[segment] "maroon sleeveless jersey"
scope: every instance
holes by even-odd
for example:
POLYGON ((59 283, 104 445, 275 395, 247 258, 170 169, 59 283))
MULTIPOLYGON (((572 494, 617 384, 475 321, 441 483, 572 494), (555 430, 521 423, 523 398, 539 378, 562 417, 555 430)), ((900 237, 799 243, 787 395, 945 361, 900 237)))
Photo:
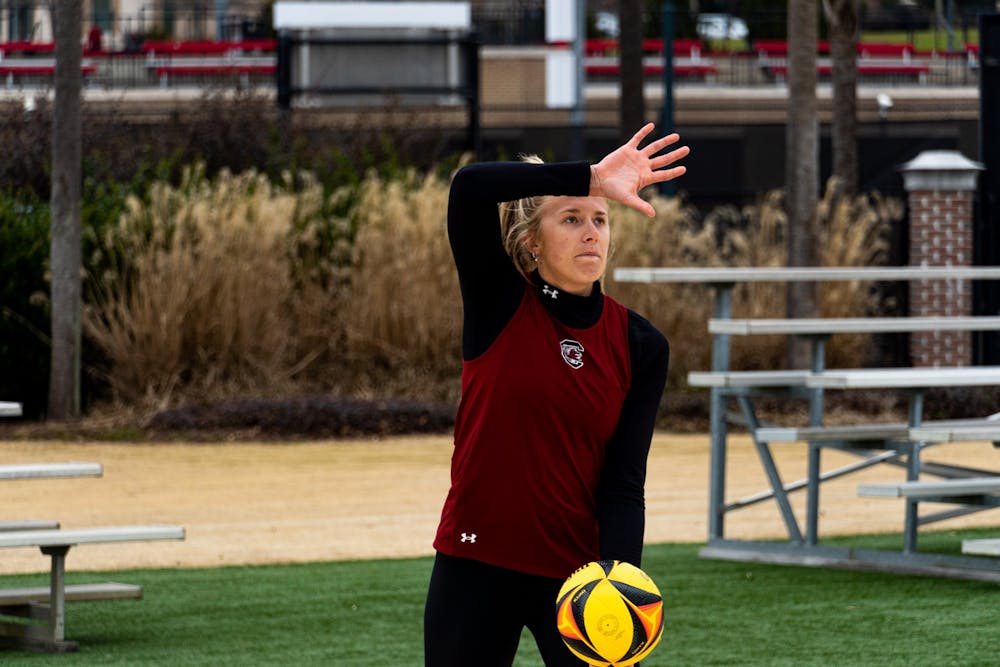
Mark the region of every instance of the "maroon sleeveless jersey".
POLYGON ((535 291, 528 287, 515 315, 491 346, 480 356, 463 364, 462 398, 457 412, 450 487, 433 547, 444 554, 469 558, 529 574, 563 578, 582 564, 600 558, 595 497, 607 444, 614 433, 630 381, 627 309, 605 295, 600 321, 585 330, 567 327, 548 314, 535 291))

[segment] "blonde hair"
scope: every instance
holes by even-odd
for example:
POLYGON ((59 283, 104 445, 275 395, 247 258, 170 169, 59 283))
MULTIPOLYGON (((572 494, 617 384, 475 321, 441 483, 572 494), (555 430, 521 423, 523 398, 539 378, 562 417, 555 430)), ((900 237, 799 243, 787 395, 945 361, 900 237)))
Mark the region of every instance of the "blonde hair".
MULTIPOLYGON (((530 238, 537 238, 541 221, 540 211, 549 197, 544 194, 500 203, 499 208, 501 232, 504 248, 520 273, 527 278, 538 264, 525 245, 530 238)), ((521 161, 533 164, 544 164, 543 160, 538 155, 523 155, 521 161)))

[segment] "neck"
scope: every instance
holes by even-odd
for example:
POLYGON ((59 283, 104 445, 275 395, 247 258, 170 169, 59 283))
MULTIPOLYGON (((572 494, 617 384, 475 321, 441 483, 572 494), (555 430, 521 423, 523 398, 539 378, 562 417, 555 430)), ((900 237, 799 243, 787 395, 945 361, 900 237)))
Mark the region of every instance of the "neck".
POLYGON ((593 293, 594 285, 594 281, 578 284, 568 284, 564 282, 557 282, 552 280, 547 276, 544 268, 539 265, 538 270, 539 277, 547 284, 566 293, 573 294, 577 296, 588 297, 593 293))

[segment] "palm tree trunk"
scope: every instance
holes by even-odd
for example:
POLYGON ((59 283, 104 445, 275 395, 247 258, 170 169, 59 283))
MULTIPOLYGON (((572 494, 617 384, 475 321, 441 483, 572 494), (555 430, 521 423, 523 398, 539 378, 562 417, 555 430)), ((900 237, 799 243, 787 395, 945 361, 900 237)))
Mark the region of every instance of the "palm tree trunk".
POLYGON ((620 60, 620 133, 622 141, 627 141, 639 127, 645 124, 645 108, 642 65, 642 0, 619 0, 619 17, 620 33, 619 38, 620 60))
POLYGON ((52 9, 56 48, 56 61, 52 137, 51 216, 51 355, 48 418, 56 420, 76 419, 80 414, 81 298, 81 235, 80 212, 81 186, 81 71, 82 0, 55 0, 52 9))
POLYGON ((833 163, 832 173, 837 179, 840 193, 850 195, 856 193, 858 184, 857 165, 857 123, 856 114, 857 64, 856 60, 858 19, 857 0, 824 0, 824 10, 830 29, 833 92, 831 132, 833 163))
MULTIPOLYGON (((816 88, 817 7, 815 0, 789 0, 788 23, 788 80, 789 94, 786 136, 786 208, 788 232, 787 243, 789 266, 816 266, 818 262, 817 235, 815 227, 819 185, 818 168, 818 126, 816 88)), ((815 317, 818 311, 817 284, 810 282, 793 282, 788 285, 786 296, 786 311, 789 318, 815 317)), ((808 367, 808 347, 797 337, 789 337, 788 362, 790 368, 808 367)))

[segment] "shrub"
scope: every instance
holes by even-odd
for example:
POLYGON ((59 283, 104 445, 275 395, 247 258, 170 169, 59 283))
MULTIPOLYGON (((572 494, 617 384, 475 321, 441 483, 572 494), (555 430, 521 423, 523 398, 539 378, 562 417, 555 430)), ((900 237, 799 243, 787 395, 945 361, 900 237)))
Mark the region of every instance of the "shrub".
POLYGON ((25 415, 38 416, 46 402, 49 370, 49 340, 48 283, 46 271, 49 248, 49 223, 48 206, 27 190, 0 195, 0 275, 4 277, 0 284, 0 400, 24 402, 25 415))
POLYGON ((188 397, 216 398, 238 392, 275 395, 291 390, 296 376, 310 363, 329 352, 330 339, 322 329, 338 296, 317 280, 322 271, 293 274, 289 257, 296 246, 292 230, 305 239, 312 228, 307 221, 317 214, 319 185, 311 182, 298 196, 285 184, 275 185, 252 170, 236 177, 225 171, 210 182, 200 166, 187 170, 179 188, 163 182, 153 187, 146 203, 131 197, 127 210, 102 239, 103 258, 121 257, 124 262, 109 261, 104 274, 92 276, 93 299, 84 310, 84 332, 101 350, 108 362, 107 379, 116 396, 128 402, 169 403, 176 392, 188 397))
MULTIPOLYGON (((159 182, 144 199, 130 198, 124 214, 106 232, 89 265, 102 271, 91 278, 92 296, 85 313, 86 332, 107 360, 107 382, 120 400, 152 407, 192 400, 330 392, 359 397, 395 397, 453 402, 459 397, 461 300, 444 225, 449 183, 440 176, 409 170, 390 178, 371 172, 356 186, 343 186, 329 194, 308 174, 288 175, 276 183, 254 170, 236 176, 224 171, 211 180, 200 167, 187 170, 179 187, 159 182)), ((683 388, 688 370, 709 368, 711 342, 704 329, 712 307, 707 288, 699 284, 617 285, 611 276, 615 266, 783 266, 785 223, 780 192, 770 192, 743 209, 723 206, 702 218, 679 198, 655 201, 656 219, 616 206, 612 215, 614 247, 606 291, 642 314, 664 331, 672 343, 670 385, 683 388)), ((899 214, 899 205, 874 195, 837 199, 830 190, 819 206, 824 263, 848 266, 878 264, 884 257, 888 221, 899 214)), ((824 316, 864 315, 872 310, 877 294, 873 286, 831 282, 821 291, 824 316)), ((738 316, 773 317, 784 315, 783 284, 743 284, 734 292, 734 311, 738 316)), ((784 359, 783 338, 734 338, 732 365, 736 368, 780 367, 784 359)), ((836 365, 862 365, 865 339, 836 338, 827 350, 836 365)))
POLYGON ((454 399, 461 367, 460 342, 462 313, 457 278, 447 237, 445 215, 448 199, 448 183, 433 175, 422 176, 411 170, 402 179, 385 180, 372 172, 362 184, 353 218, 358 230, 354 247, 351 281, 342 316, 348 357, 358 389, 378 393, 393 389, 407 395, 418 393, 439 399, 454 399))

